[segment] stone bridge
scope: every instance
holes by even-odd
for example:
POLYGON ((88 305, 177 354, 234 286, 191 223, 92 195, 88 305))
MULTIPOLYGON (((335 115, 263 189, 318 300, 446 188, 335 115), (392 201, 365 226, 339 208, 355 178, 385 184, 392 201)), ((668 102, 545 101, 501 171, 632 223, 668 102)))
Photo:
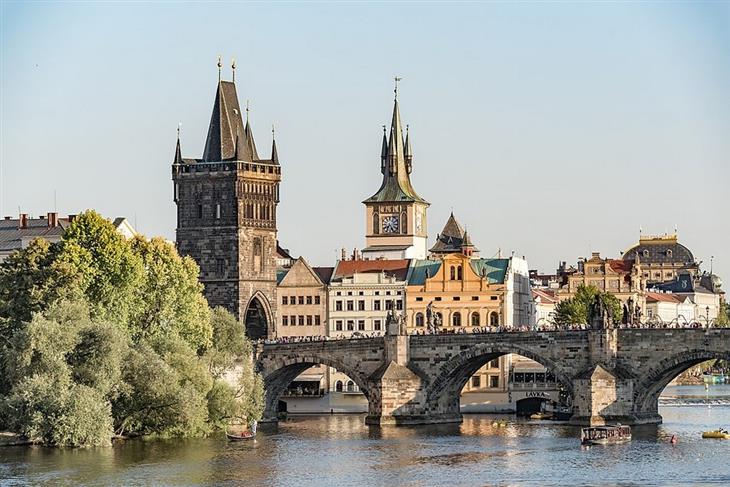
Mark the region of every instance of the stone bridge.
POLYGON ((712 359, 730 360, 730 329, 615 329, 611 330, 398 336, 300 343, 259 345, 256 354, 257 364, 265 382, 266 402, 264 420, 275 421, 278 399, 293 379, 309 367, 319 364, 330 366, 348 375, 359 387, 369 401, 368 424, 393 424, 398 425, 461 422, 460 392, 468 380, 481 366, 502 355, 513 353, 532 359, 550 370, 572 398, 573 415, 571 421, 575 424, 599 424, 616 421, 625 424, 660 423, 662 419, 658 412, 658 397, 665 386, 681 372, 701 362, 712 359))

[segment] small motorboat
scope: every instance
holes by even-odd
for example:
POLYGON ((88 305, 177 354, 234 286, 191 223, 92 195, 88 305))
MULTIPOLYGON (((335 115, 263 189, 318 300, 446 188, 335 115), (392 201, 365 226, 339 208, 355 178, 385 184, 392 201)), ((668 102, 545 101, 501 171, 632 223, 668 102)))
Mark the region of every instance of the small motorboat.
POLYGON ((626 442, 631 440, 631 429, 629 426, 621 425, 606 425, 606 426, 582 428, 581 433, 581 443, 584 445, 602 445, 626 442))
POLYGON ((723 429, 719 429, 714 431, 706 431, 702 433, 702 439, 730 439, 730 432, 723 429))

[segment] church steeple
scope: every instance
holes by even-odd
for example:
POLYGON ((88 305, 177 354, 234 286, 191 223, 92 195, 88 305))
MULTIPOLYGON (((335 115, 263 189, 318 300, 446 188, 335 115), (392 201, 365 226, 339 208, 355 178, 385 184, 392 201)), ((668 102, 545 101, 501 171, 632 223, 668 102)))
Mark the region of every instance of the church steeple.
POLYGON ((394 101, 391 125, 387 141, 384 133, 381 148, 381 171, 383 178, 381 186, 377 193, 367 199, 363 203, 374 202, 395 201, 402 202, 409 201, 427 203, 415 191, 410 180, 412 153, 410 145, 410 138, 404 139, 397 92, 394 101))
POLYGON ((277 146, 276 148, 275 131, 273 125, 272 128, 272 143, 271 160, 273 164, 278 165, 279 165, 278 155, 277 146))

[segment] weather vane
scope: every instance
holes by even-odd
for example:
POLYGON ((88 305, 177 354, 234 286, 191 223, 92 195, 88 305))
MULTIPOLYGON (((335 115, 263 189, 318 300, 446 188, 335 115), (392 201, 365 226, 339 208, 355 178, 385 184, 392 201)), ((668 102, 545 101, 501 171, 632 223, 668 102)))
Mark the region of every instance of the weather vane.
POLYGON ((395 97, 397 100, 398 88, 398 81, 399 83, 402 79, 402 77, 395 76, 397 77, 394 77, 395 82, 395 86, 394 91, 395 97))
POLYGON ((218 57, 217 68, 218 66, 219 82, 221 78, 222 59, 222 57, 220 54, 218 57))
POLYGON ((233 58, 231 67, 232 69, 232 81, 235 82, 235 77, 236 63, 235 58, 233 58))

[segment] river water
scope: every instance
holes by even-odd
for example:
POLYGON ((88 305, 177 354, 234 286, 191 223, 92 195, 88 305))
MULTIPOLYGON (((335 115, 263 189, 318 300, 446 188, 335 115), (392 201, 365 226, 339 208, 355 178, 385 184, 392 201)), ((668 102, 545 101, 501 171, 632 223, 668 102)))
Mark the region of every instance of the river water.
POLYGON ((634 427, 631 443, 588 448, 579 446, 579 428, 549 422, 524 420, 502 415, 466 415, 463 424, 404 428, 378 428, 366 426, 362 415, 313 416, 295 418, 277 426, 261 427, 259 437, 255 442, 228 443, 221 435, 204 439, 154 441, 136 440, 96 449, 59 449, 36 447, 0 447, 0 485, 172 485, 321 486, 456 486, 533 485, 537 486, 606 485, 730 485, 730 440, 702 440, 700 432, 722 426, 730 430, 730 386, 712 386, 708 395, 702 386, 667 387, 662 397, 660 410, 665 422, 659 426, 634 427), (492 427, 494 418, 510 421, 507 427, 492 427), (668 441, 673 433, 680 439, 673 447, 668 441))

